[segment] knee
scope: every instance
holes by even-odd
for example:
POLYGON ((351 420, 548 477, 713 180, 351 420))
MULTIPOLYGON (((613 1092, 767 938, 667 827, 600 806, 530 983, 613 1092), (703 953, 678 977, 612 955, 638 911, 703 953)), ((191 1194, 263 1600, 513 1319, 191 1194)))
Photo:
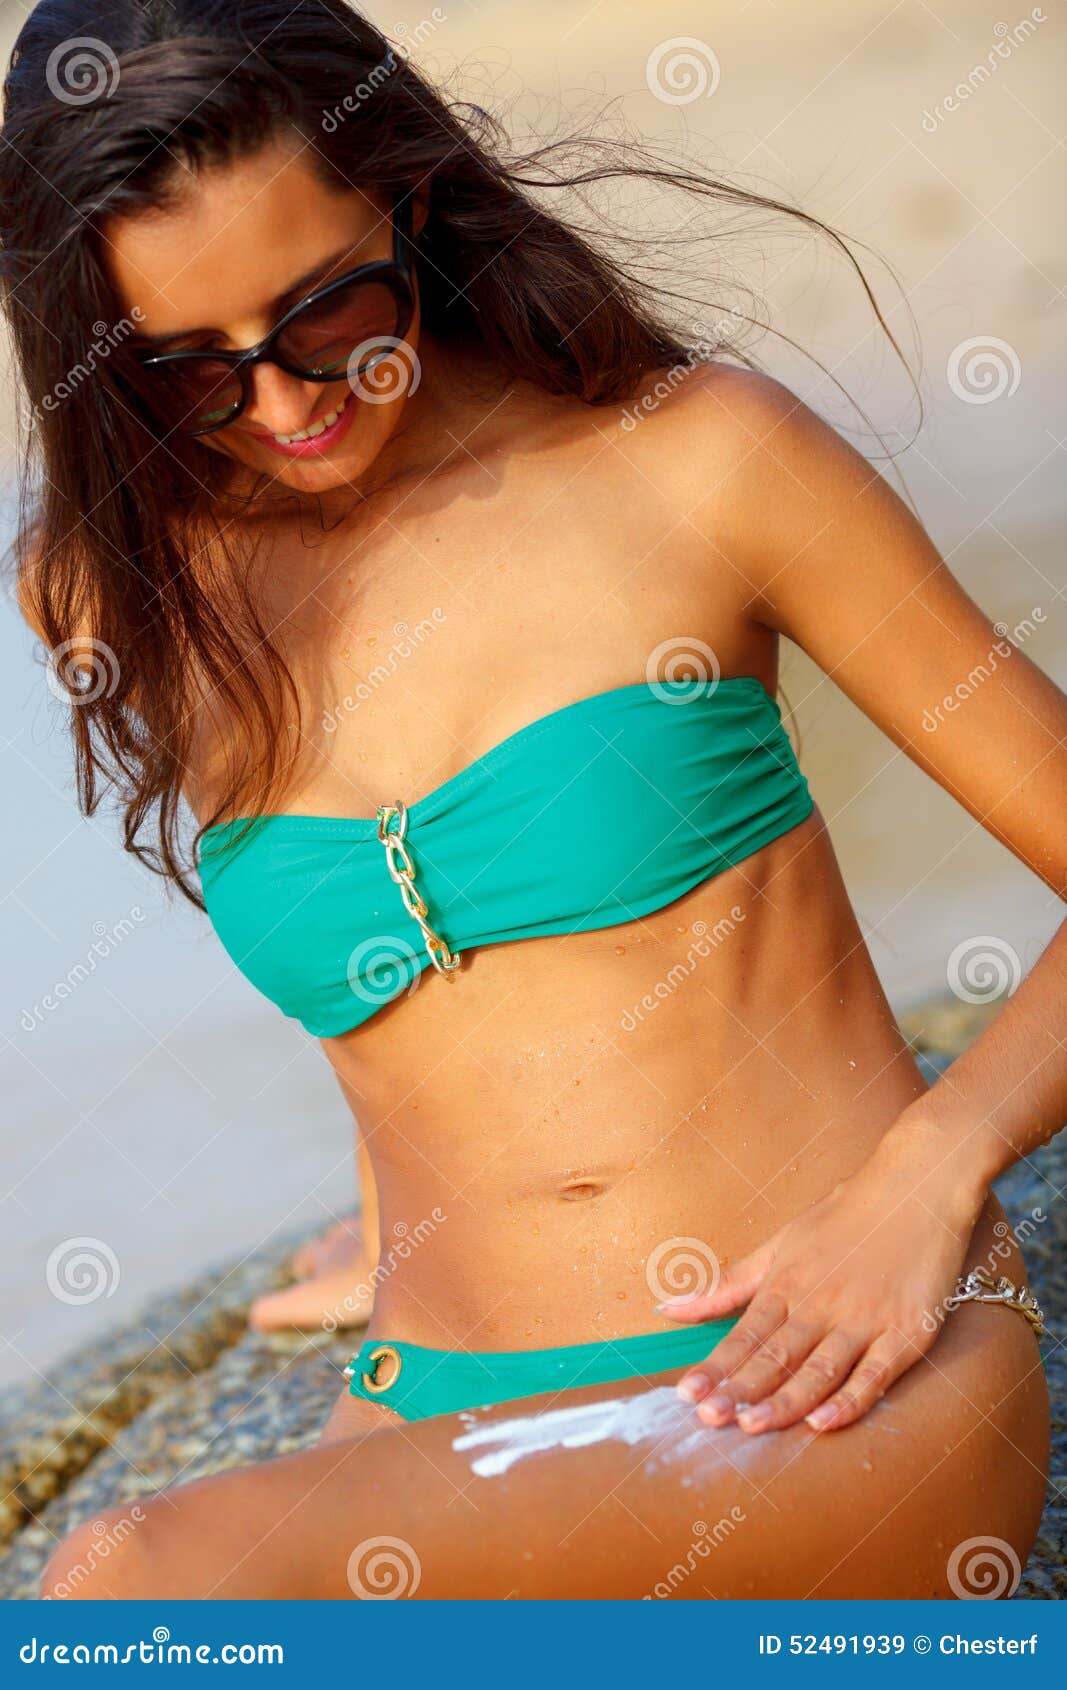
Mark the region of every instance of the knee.
POLYGON ((79 1525, 54 1549, 42 1576, 40 1594, 45 1599, 129 1599, 147 1596, 146 1579, 149 1560, 148 1537, 156 1532, 150 1521, 152 1506, 146 1501, 123 1504, 79 1525))

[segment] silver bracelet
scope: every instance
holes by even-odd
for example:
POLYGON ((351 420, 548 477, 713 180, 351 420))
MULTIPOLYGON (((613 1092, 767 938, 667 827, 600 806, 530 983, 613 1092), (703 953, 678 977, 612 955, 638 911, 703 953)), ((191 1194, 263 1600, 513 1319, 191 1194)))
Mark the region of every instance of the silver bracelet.
POLYGON ((1006 1277, 994 1278, 987 1269, 979 1267, 959 1279, 954 1292, 945 1299, 945 1308, 952 1311, 967 1302, 1002 1303, 1018 1311, 1029 1323, 1038 1339, 1045 1334, 1044 1316, 1035 1298, 1027 1287, 1019 1287, 1006 1277))

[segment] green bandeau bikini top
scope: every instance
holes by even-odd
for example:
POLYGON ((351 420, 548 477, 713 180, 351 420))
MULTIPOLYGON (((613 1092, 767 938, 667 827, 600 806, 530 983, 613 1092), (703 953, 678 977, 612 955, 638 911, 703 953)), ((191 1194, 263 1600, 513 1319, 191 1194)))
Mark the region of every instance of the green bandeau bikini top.
POLYGON ((462 973, 462 953, 485 944, 610 927, 648 915, 772 841, 809 816, 813 803, 774 702, 755 677, 711 681, 667 681, 620 686, 576 701, 523 727, 424 797, 383 806, 375 819, 276 814, 208 828, 200 842, 199 867, 206 908, 225 949, 253 984, 316 1037, 335 1037, 367 1021, 380 1007, 410 989, 426 968, 462 973))

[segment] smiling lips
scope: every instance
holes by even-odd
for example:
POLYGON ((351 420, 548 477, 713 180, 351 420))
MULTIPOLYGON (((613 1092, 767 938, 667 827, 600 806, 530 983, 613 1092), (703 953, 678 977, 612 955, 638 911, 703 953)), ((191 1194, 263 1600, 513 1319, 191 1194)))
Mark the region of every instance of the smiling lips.
POLYGON ((307 428, 290 435, 279 435, 258 430, 255 437, 286 457, 295 457, 320 454, 329 450, 339 441, 349 426, 355 411, 354 397, 350 392, 336 408, 326 413, 307 428))

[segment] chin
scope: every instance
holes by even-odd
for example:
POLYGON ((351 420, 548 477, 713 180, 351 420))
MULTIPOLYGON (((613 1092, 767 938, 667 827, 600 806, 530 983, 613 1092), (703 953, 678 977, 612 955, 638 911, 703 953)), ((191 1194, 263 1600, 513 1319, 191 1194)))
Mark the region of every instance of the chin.
MULTIPOLYGON (((332 462, 326 459, 279 463, 275 458, 270 465, 270 473, 274 481, 296 491, 311 493, 323 493, 354 485, 358 476, 366 471, 367 465, 361 460, 350 462, 332 462)), ((257 468, 267 468, 265 464, 257 468)))

